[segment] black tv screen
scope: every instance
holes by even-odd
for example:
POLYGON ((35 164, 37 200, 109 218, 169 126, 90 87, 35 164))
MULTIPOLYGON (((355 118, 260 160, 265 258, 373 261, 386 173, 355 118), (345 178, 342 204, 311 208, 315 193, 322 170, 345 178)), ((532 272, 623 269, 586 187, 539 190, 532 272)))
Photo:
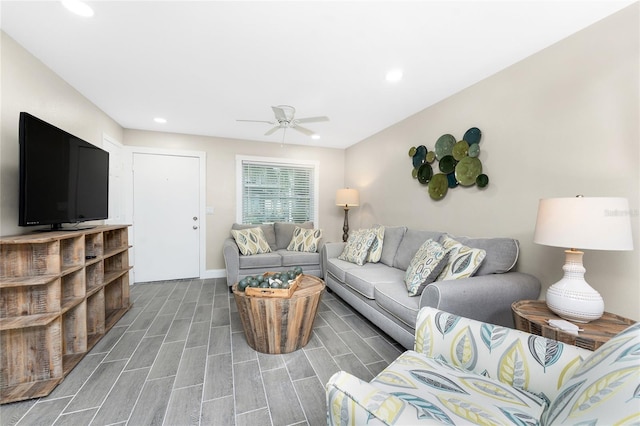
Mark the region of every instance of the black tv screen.
POLYGON ((19 128, 20 160, 19 226, 51 225, 51 229, 60 229, 62 224, 104 219, 108 218, 109 153, 26 112, 20 112, 19 128))

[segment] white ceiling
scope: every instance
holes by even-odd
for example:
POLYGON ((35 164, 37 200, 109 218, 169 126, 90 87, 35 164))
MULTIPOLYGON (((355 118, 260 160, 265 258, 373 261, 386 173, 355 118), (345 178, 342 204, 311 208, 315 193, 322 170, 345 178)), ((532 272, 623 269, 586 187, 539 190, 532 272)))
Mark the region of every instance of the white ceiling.
POLYGON ((296 117, 327 115, 330 122, 304 124, 322 136, 319 142, 292 130, 286 132, 285 143, 346 148, 625 7, 634 1, 510 1, 254 1, 88 1, 96 13, 91 19, 72 15, 58 1, 0 1, 1 28, 123 127, 130 128, 263 141, 281 142, 282 131, 263 137, 270 124, 236 122, 237 119, 273 120, 271 105, 287 104, 297 108, 296 117), (385 81, 385 72, 398 66, 404 70, 404 79, 395 85, 385 81), (157 124, 152 119, 160 115, 168 120, 166 124, 157 124))

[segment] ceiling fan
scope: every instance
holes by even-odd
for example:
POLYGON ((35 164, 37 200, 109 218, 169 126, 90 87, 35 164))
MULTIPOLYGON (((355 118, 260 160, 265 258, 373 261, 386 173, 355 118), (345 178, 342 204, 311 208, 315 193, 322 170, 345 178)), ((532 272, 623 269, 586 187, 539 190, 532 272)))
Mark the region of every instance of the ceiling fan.
POLYGON ((238 120, 236 121, 267 123, 274 126, 263 135, 268 136, 280 129, 293 129, 302 133, 308 136, 313 136, 315 132, 299 125, 301 123, 305 123, 329 121, 329 118, 325 116, 310 117, 295 119, 295 108, 287 105, 271 106, 275 116, 275 121, 257 120, 238 120))

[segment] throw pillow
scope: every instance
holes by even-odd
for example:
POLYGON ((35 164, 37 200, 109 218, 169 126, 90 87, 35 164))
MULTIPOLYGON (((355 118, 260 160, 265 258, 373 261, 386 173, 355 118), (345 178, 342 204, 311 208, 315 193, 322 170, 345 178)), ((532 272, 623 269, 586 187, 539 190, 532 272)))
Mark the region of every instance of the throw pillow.
POLYGON ((411 261, 405 275, 405 284, 407 288, 409 296, 419 296, 427 285, 436 279, 446 264, 448 255, 446 249, 440 244, 432 239, 428 239, 418 250, 411 261))
POLYGON ((376 237, 375 233, 368 229, 353 231, 349 237, 345 247, 338 259, 353 263, 362 266, 365 262, 371 246, 376 237))
POLYGON ((442 239, 441 243, 448 252, 449 256, 448 262, 438 277, 436 281, 450 280, 471 277, 479 268, 486 255, 486 251, 482 249, 476 249, 468 247, 453 239, 445 235, 442 239))
POLYGON ((254 228, 250 228, 239 230, 231 230, 232 235, 242 255, 252 255, 272 252, 263 231, 259 226, 254 228))
POLYGON ((316 253, 318 249, 318 243, 322 236, 322 230, 318 229, 305 229, 300 227, 296 227, 293 233, 292 239, 287 248, 288 251, 309 252, 316 253))
POLYGON ((375 238, 371 246, 366 260, 367 262, 376 263, 380 261, 382 254, 384 236, 385 230, 384 226, 378 225, 371 229, 375 234, 375 238))

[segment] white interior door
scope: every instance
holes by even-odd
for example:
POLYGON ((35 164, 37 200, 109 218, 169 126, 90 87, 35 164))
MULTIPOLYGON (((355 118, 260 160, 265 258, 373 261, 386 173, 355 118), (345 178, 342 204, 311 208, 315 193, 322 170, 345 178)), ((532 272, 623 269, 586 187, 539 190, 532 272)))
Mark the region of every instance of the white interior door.
POLYGON ((133 153, 133 217, 135 260, 135 282, 143 282, 198 277, 200 268, 200 216, 200 158, 192 156, 188 156, 145 153, 133 153))

